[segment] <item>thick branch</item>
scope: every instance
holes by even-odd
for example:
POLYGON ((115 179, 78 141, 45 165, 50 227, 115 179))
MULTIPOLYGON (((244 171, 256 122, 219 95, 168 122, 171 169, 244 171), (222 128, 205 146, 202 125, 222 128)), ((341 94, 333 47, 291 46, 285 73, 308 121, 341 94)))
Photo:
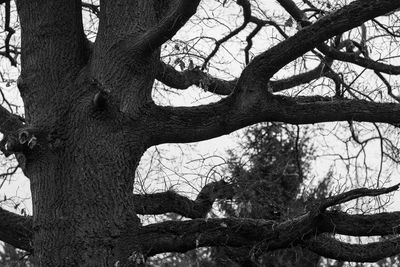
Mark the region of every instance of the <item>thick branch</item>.
POLYGON ((160 62, 156 78, 163 83, 168 86, 177 89, 183 90, 195 85, 200 87, 204 90, 210 92, 220 95, 228 95, 233 92, 237 80, 228 81, 212 77, 206 73, 197 68, 191 70, 187 70, 180 72, 176 70, 171 66, 165 63, 160 62))
POLYGON ((230 185, 223 181, 219 181, 207 185, 202 189, 195 201, 171 191, 146 195, 134 195, 135 211, 139 214, 162 214, 170 212, 173 212, 188 218, 204 218, 211 209, 213 204, 216 199, 225 199, 230 198, 234 195, 230 185))
POLYGON ((318 223, 318 228, 320 232, 336 233, 337 234, 353 236, 368 236, 389 235, 400 234, 400 212, 383 213, 368 215, 351 215, 338 211, 328 211, 321 214, 318 223))
POLYGON ((197 219, 189 221, 184 221, 176 222, 172 221, 154 224, 143 227, 137 237, 142 245, 142 249, 143 253, 149 256, 164 252, 184 252, 198 247, 211 246, 224 246, 239 247, 249 245, 255 245, 256 242, 262 242, 271 250, 288 247, 294 241, 300 239, 305 236, 312 233, 314 221, 311 217, 306 215, 280 224, 274 221, 270 221, 247 219, 232 219, 228 218, 224 219, 197 219))
POLYGON ((31 243, 33 231, 32 230, 32 219, 29 217, 24 217, 0 208, 0 240, 1 240, 17 248, 22 249, 26 251, 32 252, 33 250, 31 243))
MULTIPOLYGON (((337 251, 334 245, 330 250, 329 246, 324 247, 322 251, 316 251, 314 247, 322 240, 333 241, 319 236, 315 240, 310 233, 325 233, 347 234, 357 236, 368 236, 397 234, 396 230, 399 226, 400 213, 386 213, 370 215, 350 215, 340 212, 326 212, 315 216, 316 220, 315 225, 309 214, 281 223, 272 221, 245 219, 211 219, 205 220, 199 219, 182 222, 164 222, 143 227, 139 237, 143 244, 143 248, 147 255, 152 255, 163 252, 182 252, 202 246, 226 246, 237 247, 253 245, 262 242, 262 246, 268 251, 304 243, 312 250, 321 255, 337 259, 342 259, 340 255, 334 256, 337 251)), ((344 243, 340 243, 345 247, 354 246, 344 243)), ((389 257, 384 254, 377 258, 389 257)), ((380 243, 372 243, 372 247, 380 243)))
MULTIPOLYGON (((198 68, 192 69, 193 70, 178 71, 174 68, 166 63, 160 62, 156 78, 164 84, 172 88, 183 90, 195 85, 206 91, 219 95, 228 95, 232 93, 237 83, 237 79, 228 81, 226 80, 216 78, 202 71, 198 68)), ((269 86, 273 92, 278 92, 286 90, 302 84, 308 83, 327 74, 328 69, 323 62, 319 66, 309 71, 280 80, 270 81, 269 86)))
POLYGON ((350 120, 373 122, 398 123, 400 119, 398 113, 400 106, 395 104, 387 103, 377 103, 355 100, 339 100, 317 96, 313 97, 293 98, 273 96, 267 91, 272 75, 288 63, 313 48, 327 39, 361 24, 367 20, 386 13, 400 7, 400 1, 390 0, 360 0, 355 1, 339 10, 318 20, 313 24, 304 28, 296 34, 258 56, 253 60, 243 72, 236 86, 235 92, 225 99, 213 104, 194 107, 159 107, 150 105, 146 111, 147 115, 143 117, 145 125, 150 125, 155 129, 153 137, 154 143, 177 142, 193 142, 220 136, 255 123, 265 121, 278 121, 297 124, 350 120))
POLYGON ((391 187, 385 188, 376 189, 362 188, 355 189, 329 198, 321 203, 320 208, 321 210, 325 210, 326 208, 341 204, 358 198, 364 196, 377 196, 389 193, 395 191, 399 189, 399 184, 396 185, 391 187))
POLYGON ((351 120, 369 122, 400 123, 400 105, 393 103, 378 103, 361 100, 350 100, 316 96, 291 98, 293 97, 272 96, 266 92, 251 92, 250 94, 246 94, 237 99, 232 95, 216 103, 212 104, 194 107, 163 107, 153 105, 147 109, 147 116, 143 116, 144 124, 154 129, 153 142, 155 144, 175 142, 179 143, 200 141, 228 134, 240 128, 260 122, 277 121, 294 124, 305 124, 336 121, 346 121, 351 120))
POLYGON ((122 46, 126 47, 129 54, 134 54, 138 52, 143 53, 148 55, 150 54, 175 35, 186 23, 196 12, 198 6, 201 0, 180 0, 170 14, 163 18, 160 23, 143 34, 142 38, 137 38, 137 36, 133 36, 134 40, 127 39, 122 46))
POLYGON ((20 117, 10 112, 5 108, 1 106, 0 107, 0 130, 3 134, 7 135, 19 129, 23 126, 23 119, 20 117))
MULTIPOLYGON (((227 246, 236 247, 260 245, 267 251, 283 248, 299 244, 306 244, 313 248, 313 237, 323 232, 338 233, 347 232, 353 235, 356 231, 361 236, 368 236, 376 234, 392 234, 394 229, 398 229, 399 213, 390 214, 386 213, 374 215, 349 215, 342 213, 325 211, 320 209, 328 203, 340 203, 351 200, 350 196, 357 197, 374 195, 393 191, 397 186, 378 190, 372 189, 365 189, 353 190, 322 201, 322 205, 316 205, 308 212, 300 216, 280 223, 269 220, 261 220, 234 218, 216 219, 196 219, 191 221, 177 222, 172 221, 148 225, 142 228, 138 236, 142 247, 142 252, 148 256, 163 252, 182 252, 202 246, 227 246), (355 229, 361 223, 365 223, 367 219, 366 227, 355 229), (336 229, 335 222, 339 222, 336 229)), ((335 249, 330 253, 328 245, 322 255, 335 255, 335 249)))
POLYGON ((316 46, 326 40, 336 35, 349 30, 360 25, 366 21, 379 16, 383 15, 400 7, 400 2, 393 0, 361 0, 355 1, 348 5, 329 15, 323 17, 310 26, 305 27, 293 36, 280 43, 274 47, 254 58, 254 59, 243 72, 239 84, 247 82, 256 79, 263 81, 267 81, 279 70, 284 66, 298 57, 309 51, 316 46))
POLYGON ((365 244, 350 244, 325 236, 319 236, 305 242, 307 249, 308 249, 322 256, 342 261, 365 262, 375 262, 386 257, 394 256, 400 253, 400 237, 393 238, 377 242, 365 244))

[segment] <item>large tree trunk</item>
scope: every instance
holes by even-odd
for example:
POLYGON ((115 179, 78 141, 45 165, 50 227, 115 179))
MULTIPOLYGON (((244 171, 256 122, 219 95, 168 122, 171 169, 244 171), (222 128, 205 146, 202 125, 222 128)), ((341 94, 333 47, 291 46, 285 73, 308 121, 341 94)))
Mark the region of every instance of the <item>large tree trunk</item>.
POLYGON ((123 115, 120 109, 134 116, 141 104, 151 101, 150 95, 154 77, 151 70, 151 57, 138 59, 139 70, 135 76, 123 57, 121 49, 109 49, 123 33, 133 34, 137 31, 142 31, 150 24, 154 24, 155 18, 152 1, 114 1, 106 2, 102 11, 103 19, 91 60, 82 29, 80 0, 70 1, 37 0, 33 1, 17 1, 22 29, 22 72, 19 84, 26 111, 27 122, 39 143, 26 156, 25 174, 30 179, 33 204, 34 253, 38 266, 113 266, 119 261, 122 265, 134 251, 135 244, 126 244, 122 237, 133 235, 140 222, 134 211, 132 195, 135 170, 146 147, 146 136, 142 126, 123 115), (122 17, 121 11, 131 14, 122 17))

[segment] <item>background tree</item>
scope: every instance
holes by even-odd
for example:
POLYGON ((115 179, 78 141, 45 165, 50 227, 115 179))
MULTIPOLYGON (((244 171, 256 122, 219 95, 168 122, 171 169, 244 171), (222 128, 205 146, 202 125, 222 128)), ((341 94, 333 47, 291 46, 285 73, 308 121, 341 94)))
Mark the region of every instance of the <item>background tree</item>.
MULTIPOLYGON (((230 184, 234 187, 233 201, 222 202, 222 209, 229 217, 263 219, 268 220, 283 221, 302 214, 305 209, 307 200, 312 201, 315 195, 327 196, 327 184, 329 179, 324 180, 315 192, 304 190, 310 181, 309 172, 310 164, 315 152, 310 143, 310 137, 306 132, 300 133, 291 126, 274 123, 268 123, 263 125, 257 125, 246 130, 241 146, 243 150, 238 152, 230 151, 230 157, 227 170, 230 184)), ((246 266, 318 266, 319 256, 302 248, 286 249, 269 253, 264 253, 255 246, 249 249, 227 249, 222 247, 214 250, 213 259, 223 266, 233 265, 246 266)))
MULTIPOLYGON (((382 184, 378 178, 376 187, 356 189, 322 200, 307 208, 304 213, 284 221, 263 220, 251 218, 226 218, 204 219, 215 199, 226 197, 229 192, 223 182, 212 183, 205 186, 194 201, 170 191, 151 195, 134 195, 133 190, 136 170, 143 153, 152 146, 168 143, 185 143, 211 139, 259 122, 279 121, 294 124, 306 124, 340 121, 348 122, 352 137, 365 151, 365 143, 376 138, 361 139, 359 132, 363 122, 397 125, 400 121, 396 82, 391 78, 400 73, 396 65, 399 0, 332 1, 328 2, 279 0, 277 8, 288 13, 281 20, 268 5, 255 1, 207 1, 191 0, 161 1, 103 0, 99 3, 83 3, 79 0, 17 0, 18 19, 14 23, 21 28, 20 38, 11 25, 13 2, 1 1, 4 5, 5 38, 2 53, 12 65, 22 64, 17 86, 24 105, 24 117, 14 114, 12 106, 0 108, 0 130, 3 134, 2 149, 4 155, 15 155, 22 170, 31 183, 33 214, 28 218, 0 209, 0 239, 16 247, 33 253, 38 266, 112 266, 140 264, 146 257, 165 252, 184 252, 195 248, 212 246, 249 247, 256 245, 265 252, 299 245, 325 257, 348 261, 374 261, 399 253, 398 236, 399 214, 395 212, 369 215, 359 215, 332 210, 331 207, 365 196, 376 196, 396 191, 398 186, 379 188, 382 184), (173 89, 186 89, 192 85, 223 97, 203 105, 179 107, 153 100, 155 79, 173 89), (209 45, 211 38, 191 29, 193 25, 204 26, 216 18, 203 15, 215 10, 213 4, 223 11, 225 5, 238 5, 243 23, 216 42, 211 50, 209 45), (226 70, 236 74, 231 81, 215 71, 222 66, 213 60, 223 44, 234 36, 247 44, 242 49, 243 66, 226 70), (195 32, 199 37, 188 41, 183 53, 193 58, 175 57, 166 44, 180 29, 195 32), (160 214, 174 212, 193 219, 179 222, 169 221, 142 226, 137 214, 160 214), (325 233, 355 236, 396 235, 390 239, 368 244, 348 244, 325 233), (321 79, 323 83, 306 93, 284 93, 292 88, 321 79), (85 32, 82 13, 83 8, 98 17, 98 24, 85 32), (253 40, 265 41, 261 28, 271 35, 260 51, 252 48, 253 40), (300 62, 307 65, 311 61, 316 68, 300 72, 296 65, 300 62), (366 79, 371 72, 377 79, 367 84, 366 79), (96 40, 89 42, 91 30, 95 30, 96 40), (196 24, 200 10, 204 10, 200 24, 196 24), (295 74, 283 77, 281 71, 287 73, 290 68, 295 74), (200 47, 209 52, 203 57, 200 47), (240 36, 246 27, 248 35, 240 36)), ((395 144, 373 123, 381 143, 382 157, 390 157, 396 153, 395 144)), ((172 45, 179 52, 181 47, 172 45)))

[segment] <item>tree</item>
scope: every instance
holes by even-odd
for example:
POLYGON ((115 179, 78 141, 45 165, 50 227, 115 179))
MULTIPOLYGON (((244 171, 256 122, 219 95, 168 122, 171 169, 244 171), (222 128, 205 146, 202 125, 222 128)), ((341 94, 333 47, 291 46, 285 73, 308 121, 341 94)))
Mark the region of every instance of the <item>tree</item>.
MULTIPOLYGON (((139 263, 143 258, 163 252, 182 252, 205 246, 243 247, 261 243, 262 250, 268 251, 293 246, 301 246, 326 257, 350 261, 374 261, 399 253, 399 237, 371 244, 347 244, 325 234, 330 233, 356 236, 389 235, 396 233, 400 216, 398 212, 369 215, 355 215, 328 209, 333 206, 364 196, 375 196, 395 191, 399 186, 377 189, 367 188, 355 189, 320 201, 301 215, 282 222, 242 218, 203 219, 214 199, 224 197, 224 182, 208 184, 194 201, 170 192, 140 196, 132 194, 136 168, 146 149, 157 144, 193 142, 217 137, 259 122, 277 121, 294 124, 305 124, 340 121, 380 123, 397 125, 400 121, 398 98, 394 93, 396 83, 388 78, 400 73, 393 61, 372 59, 382 50, 369 44, 379 38, 390 52, 398 36, 398 0, 361 0, 344 3, 337 1, 322 3, 307 1, 301 6, 289 0, 279 0, 280 7, 291 15, 292 24, 297 23, 296 33, 289 20, 283 25, 261 17, 260 2, 243 0, 235 1, 243 10, 243 24, 216 43, 215 49, 204 59, 202 67, 181 65, 181 72, 160 58, 165 43, 193 19, 201 4, 199 0, 162 1, 102 0, 99 5, 75 0, 17 0, 16 4, 21 30, 21 46, 9 44, 14 31, 10 26, 11 3, 3 0, 5 7, 5 44, 3 53, 14 65, 18 63, 13 55, 20 55, 21 73, 17 83, 24 105, 25 117, 21 118, 4 107, 0 108, 0 130, 4 135, 2 150, 5 155, 15 154, 25 175, 30 179, 33 205, 33 217, 20 216, 5 210, 0 210, 0 239, 16 247, 33 253, 38 266, 120 266, 139 263), (246 66, 234 80, 224 80, 206 71, 222 42, 240 32, 249 24, 255 27, 247 37, 247 45, 243 50, 246 66), (151 96, 155 79, 171 88, 184 89, 194 85, 209 92, 227 96, 216 102, 192 107, 180 107, 156 104, 151 96), (281 79, 273 77, 288 64, 300 57, 306 58, 314 52, 320 64, 314 69, 281 79), (252 39, 264 27, 273 29, 285 38, 251 58, 252 39), (323 86, 334 90, 326 90, 323 95, 293 95, 278 93, 325 76, 333 82, 323 86), (374 87, 374 98, 352 85, 364 68, 372 71, 385 87, 374 87), (175 212, 194 219, 180 222, 170 221, 141 226, 137 214, 159 214, 165 212, 175 212), (95 43, 87 41, 82 21, 82 7, 88 8, 100 17, 95 43), (359 65, 356 78, 353 71, 337 71, 341 62, 359 65), (365 29, 374 29, 375 36, 369 36, 365 29)), ((232 1, 217 1, 222 7, 232 1)))
MULTIPOLYGON (((302 186, 307 189, 307 177, 309 173, 309 166, 315 152, 310 145, 310 138, 306 132, 296 134, 296 130, 285 125, 274 123, 269 123, 264 125, 257 125, 246 130, 241 146, 244 152, 239 152, 230 151, 230 157, 228 164, 229 180, 234 189, 233 201, 222 202, 222 209, 231 217, 263 219, 283 222, 288 219, 302 214, 307 203, 315 200, 316 195, 327 196, 327 185, 329 181, 329 176, 312 192, 301 192, 302 186)), ((319 256, 306 250, 302 250, 298 248, 291 248, 271 253, 264 253, 255 246, 249 249, 234 249, 218 248, 215 252, 214 259, 222 265, 238 264, 242 266, 257 265, 266 266, 318 266, 319 256)))

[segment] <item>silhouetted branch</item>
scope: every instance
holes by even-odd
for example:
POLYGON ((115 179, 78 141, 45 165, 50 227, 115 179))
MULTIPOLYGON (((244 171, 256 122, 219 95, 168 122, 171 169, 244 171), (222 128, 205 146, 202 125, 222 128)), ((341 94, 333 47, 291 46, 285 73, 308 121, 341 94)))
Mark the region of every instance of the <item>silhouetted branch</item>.
POLYGON ((355 64, 366 68, 385 73, 395 75, 400 75, 400 66, 396 66, 375 61, 369 58, 359 56, 357 53, 342 52, 334 48, 328 46, 324 44, 318 45, 318 48, 323 54, 334 59, 355 64))
POLYGON ((31 217, 26 217, 18 215, 0 208, 0 240, 1 240, 17 248, 23 249, 23 250, 31 252, 33 251, 32 244, 32 238, 33 234, 32 227, 32 221, 31 217))
POLYGON ((181 72, 176 70, 171 66, 163 62, 160 62, 156 78, 163 83, 168 86, 177 89, 183 90, 188 88, 194 85, 198 86, 204 90, 210 92, 220 95, 228 95, 233 92, 237 80, 228 81, 212 77, 212 76, 202 71, 198 67, 191 70, 186 70, 181 72))
POLYGON ((241 6, 243 10, 243 15, 244 19, 242 24, 237 28, 224 37, 217 41, 216 41, 214 49, 212 51, 207 57, 202 65, 201 69, 204 70, 211 59, 217 52, 222 44, 229 40, 231 38, 239 33, 246 27, 250 20, 251 14, 251 6, 248 0, 237 0, 237 4, 241 6))
POLYGON ((173 212, 188 218, 204 218, 211 209, 213 204, 216 199, 228 199, 233 197, 233 191, 231 185, 223 181, 218 181, 206 185, 200 192, 195 201, 171 191, 160 193, 140 195, 134 195, 135 211, 139 214, 164 214, 169 212, 173 212))
POLYGON ((134 54, 139 52, 148 55, 157 49, 164 43, 175 35, 186 23, 196 12, 198 6, 201 0, 181 0, 177 2, 176 7, 166 16, 161 20, 159 24, 155 26, 146 32, 139 38, 134 35, 133 40, 129 39, 129 38, 123 42, 122 46, 125 47, 129 54, 134 54))
MULTIPOLYGON (((171 66, 163 62, 160 62, 156 78, 164 84, 172 88, 177 89, 184 90, 194 85, 200 87, 205 91, 220 95, 228 95, 233 92, 238 80, 236 79, 227 81, 222 79, 216 78, 202 71, 198 67, 190 70, 178 71, 171 66)), ((319 66, 309 71, 283 79, 279 80, 270 81, 269 85, 272 92, 279 92, 285 90, 307 83, 324 76, 331 78, 331 77, 328 73, 330 68, 327 68, 326 63, 321 63, 319 66)), ((329 61, 328 64, 332 64, 329 61)))
POLYGON ((341 204, 364 196, 377 196, 393 192, 399 189, 400 184, 391 187, 377 189, 361 188, 356 189, 334 196, 333 196, 323 201, 322 202, 319 206, 319 207, 321 211, 333 206, 341 204))
POLYGON ((400 237, 392 238, 382 241, 365 244, 349 244, 327 236, 321 235, 305 242, 305 247, 321 256, 342 261, 365 262, 375 262, 384 258, 394 256, 400 253, 400 237))
POLYGON ((221 246, 240 247, 257 245, 268 251, 299 245, 305 246, 321 255, 341 260, 364 261, 370 261, 393 255, 395 252, 399 253, 399 247, 393 241, 384 241, 367 245, 351 245, 320 235, 325 232, 334 233, 341 233, 345 232, 359 236, 385 235, 398 228, 400 217, 400 213, 384 213, 372 215, 349 215, 341 212, 321 210, 321 206, 334 203, 339 203, 353 199, 349 196, 359 197, 375 195, 393 191, 395 187, 391 187, 377 190, 371 189, 356 189, 320 202, 325 204, 315 206, 308 212, 302 215, 283 222, 279 222, 268 220, 261 220, 237 218, 211 219, 198 219, 180 222, 172 221, 147 225, 141 229, 140 233, 136 236, 142 245, 142 252, 148 256, 164 252, 184 252, 198 247, 211 246, 221 246), (366 248, 376 248, 381 244, 389 250, 366 254, 366 248), (363 223, 365 227, 357 228, 363 223))

